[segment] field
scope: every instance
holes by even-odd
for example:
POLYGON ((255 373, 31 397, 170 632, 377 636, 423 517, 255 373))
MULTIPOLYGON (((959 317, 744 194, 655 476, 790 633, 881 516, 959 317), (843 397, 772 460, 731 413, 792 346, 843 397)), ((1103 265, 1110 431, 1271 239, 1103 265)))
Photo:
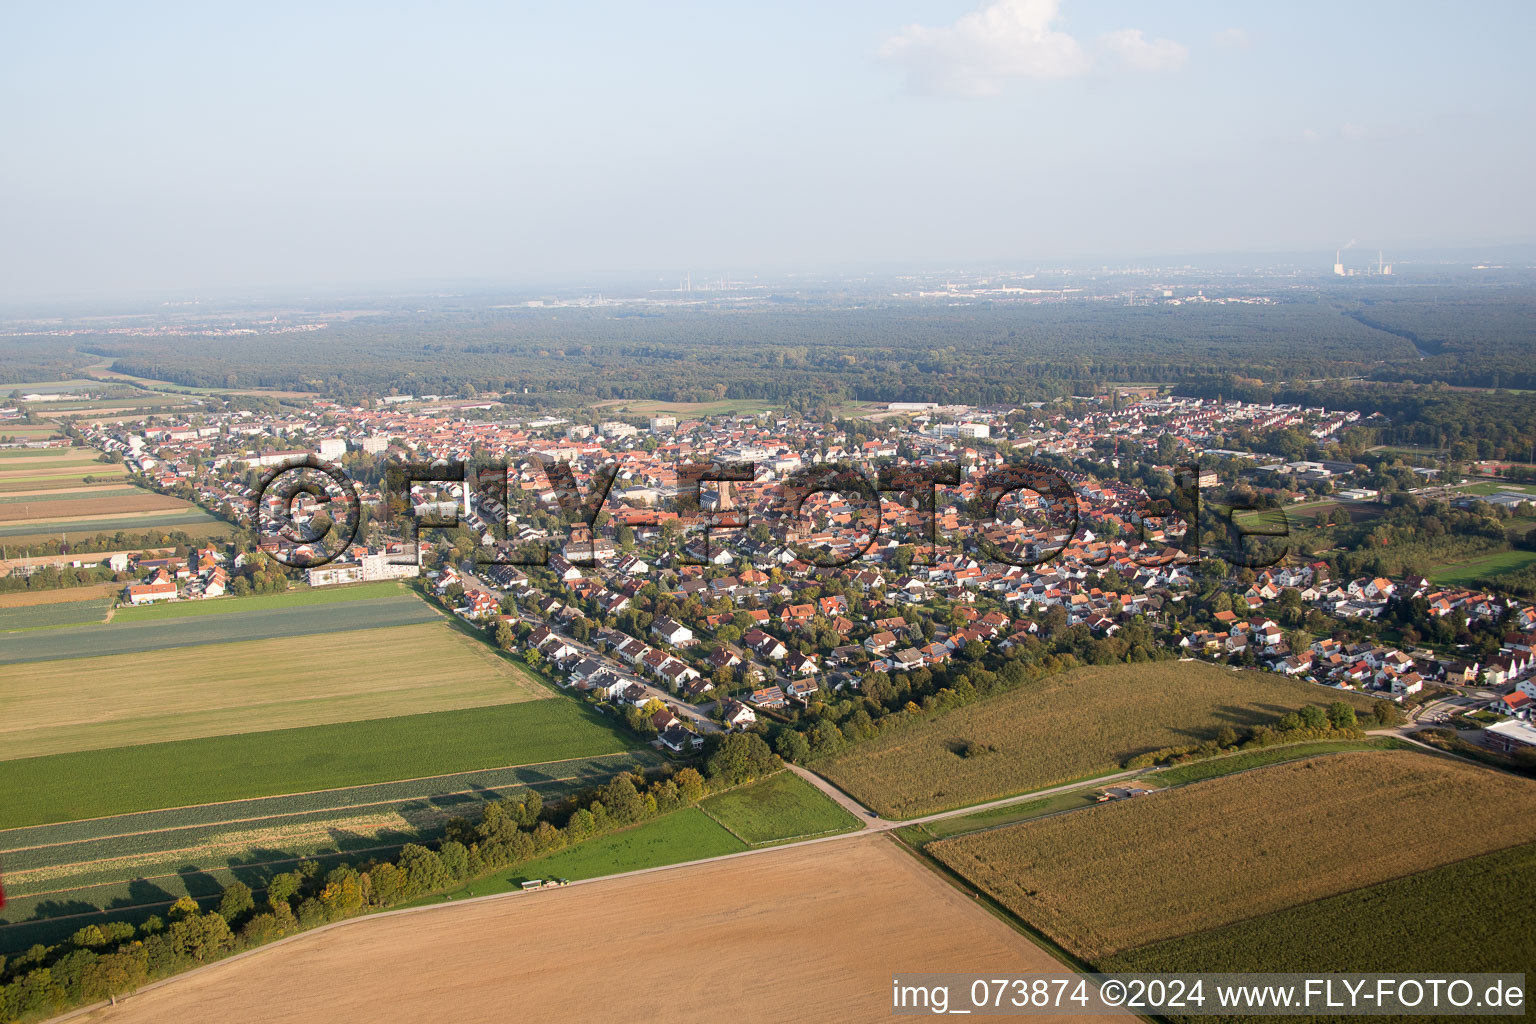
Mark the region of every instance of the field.
POLYGON ((101 482, 95 486, 121 487, 126 471, 124 465, 97 461, 100 453, 93 449, 72 447, 0 452, 0 492, 40 492, 59 489, 79 490, 92 488, 84 479, 89 476, 101 482))
POLYGON ((57 538, 61 535, 92 536, 98 533, 158 534, 166 538, 173 532, 182 532, 194 537, 228 536, 234 528, 193 505, 176 510, 123 514, 70 519, 33 519, 0 525, 0 537, 5 538, 8 546, 23 545, 57 538))
POLYGON ((1236 672, 1201 663, 1159 662, 1128 666, 1082 668, 977 704, 929 718, 815 764, 815 768, 845 791, 886 818, 904 819, 1119 770, 1130 757, 1157 749, 1212 738, 1224 724, 1238 728, 1272 723, 1282 714, 1308 703, 1322 705, 1341 699, 1367 709, 1372 699, 1257 672, 1236 672), (967 742, 991 745, 996 751, 966 758, 959 752, 967 742))
MULTIPOLYGON (((115 598, 108 595, 72 601, 43 602, 27 605, 0 605, 0 632, 99 622, 103 621, 115 598)), ((72 589, 57 592, 79 596, 72 589)), ((98 588, 77 588, 88 593, 98 588)))
POLYGON ((118 487, 104 488, 105 493, 82 496, 72 492, 54 492, 39 496, 10 496, 9 500, 0 501, 0 522, 9 526, 63 519, 72 519, 162 511, 181 511, 191 507, 189 503, 179 498, 139 489, 126 490, 118 487))
POLYGON ((57 426, 53 424, 40 424, 30 425, 18 422, 16 423, 0 423, 0 437, 13 437, 27 441, 33 441, 47 439, 52 437, 59 433, 57 426))
POLYGON ((1465 561, 1439 566, 1427 574, 1433 583, 1448 586, 1471 587, 1479 580, 1523 569, 1536 564, 1536 552, 1516 549, 1497 553, 1465 561))
MULTIPOLYGON (((1161 769, 1138 777, 1137 784, 1152 789, 1170 787, 1292 760, 1361 750, 1414 749, 1410 744, 1394 737, 1374 737, 1362 740, 1324 741, 1284 745, 1226 755, 1161 769)), ((1089 784, 1072 791, 992 808, 970 814, 942 818, 906 828, 901 833, 908 841, 921 847, 934 838, 947 838, 1095 805, 1102 786, 1089 784)))
POLYGON ((89 493, 94 488, 121 488, 127 471, 120 465, 89 462, 64 466, 52 471, 25 471, 11 467, 0 467, 0 494, 17 495, 31 495, 60 490, 89 493), (94 478, 89 484, 85 477, 94 478))
POLYGON ((789 771, 783 771, 750 786, 713 796, 702 802, 700 809, 748 846, 758 846, 821 835, 852 831, 862 827, 861 823, 819 790, 789 771))
POLYGON ((1250 750, 1161 769, 1150 779, 1163 786, 1175 786, 1307 757, 1372 750, 1419 749, 1396 737, 1381 736, 1358 740, 1305 742, 1250 750))
POLYGON ((1059 965, 1013 929, 988 914, 888 839, 872 837, 784 850, 644 875, 368 918, 138 994, 93 1019, 122 1024, 213 1019, 237 1004, 248 1024, 294 1024, 316 1020, 413 1020, 442 1015, 444 993, 452 993, 453 1016, 466 1020, 504 1020, 513 999, 520 1019, 665 1021, 730 1019, 741 1022, 798 1020, 889 1021, 892 974, 902 970, 1035 972, 1059 969, 1059 965), (643 966, 643 981, 615 990, 615 963, 643 966))
POLYGON ((1103 970, 1131 972, 1431 972, 1453 963, 1457 971, 1536 973, 1536 943, 1509 940, 1515 935, 1528 938, 1531 920, 1536 919, 1536 845, 1529 844, 1461 861, 1207 931, 1116 954, 1098 964, 1103 970))
POLYGON ((175 653, 152 652, 44 662, 6 672, 6 714, 0 720, 0 759, 28 758, 68 752, 417 714, 545 698, 554 695, 524 668, 441 622, 329 634, 320 645, 310 636, 215 644, 175 653))
POLYGON ((190 601, 180 601, 121 608, 114 614, 113 623, 154 621, 214 614, 244 613, 261 610, 302 607, 395 597, 412 597, 398 582, 385 581, 318 588, 296 587, 280 593, 190 601))
POLYGON ((406 842, 437 837, 448 817, 476 815, 483 801, 533 788, 549 800, 612 777, 618 771, 657 763, 657 757, 645 751, 302 794, 147 812, 0 832, 0 854, 4 860, 8 902, 0 930, 0 951, 17 949, 81 926, 78 917, 112 909, 112 917, 127 918, 131 909, 146 914, 181 896, 207 897, 235 879, 261 890, 272 875, 300 857, 387 850, 406 842))
POLYGON ((748 846, 696 807, 687 807, 623 831, 599 837, 519 866, 510 882, 533 878, 555 878, 584 879, 702 859, 746 850, 748 846))
MULTIPOLYGON (((397 593, 392 596, 361 600, 257 607, 248 611, 244 601, 216 599, 206 605, 240 613, 150 616, 140 621, 114 615, 113 622, 69 630, 35 632, 9 637, 0 652, 0 665, 48 660, 101 657, 243 641, 301 637, 442 621, 441 616, 413 594, 397 593)), ((312 641, 311 656, 320 666, 331 664, 326 655, 331 639, 312 641)))
POLYGON ((1403 751, 1346 754, 1288 763, 1000 829, 928 844, 925 850, 1065 948, 1092 962, 1119 951, 1214 928, 1536 839, 1536 784, 1441 758, 1403 751))
POLYGON ((676 416, 680 419, 713 415, 753 415, 773 408, 773 404, 759 399, 735 399, 710 402, 671 402, 656 400, 612 400, 593 404, 593 408, 645 416, 669 414, 676 416))
POLYGON ((1513 483, 1482 482, 1477 484, 1467 485, 1456 488, 1460 493, 1477 496, 1486 496, 1498 493, 1509 493, 1530 495, 1536 501, 1536 486, 1513 483))
POLYGON ((551 699, 354 722, 159 743, 0 761, 0 821, 12 828, 155 809, 322 790, 615 753, 631 749, 634 741, 609 720, 567 699, 551 699))
POLYGON ((123 584, 109 582, 76 587, 66 587, 54 589, 31 589, 0 592, 0 610, 63 603, 72 603, 114 596, 121 591, 123 584))
MULTIPOLYGON (((83 485, 77 488, 47 488, 29 491, 25 490, 0 493, 0 508, 36 504, 44 511, 59 507, 55 503, 77 501, 83 498, 124 497, 152 493, 131 485, 124 485, 117 481, 108 481, 100 484, 83 485)), ((4 463, 0 461, 0 473, 4 468, 4 463)))
POLYGON ((908 827, 910 840, 919 845, 923 845, 932 838, 945 838, 998 827, 1070 810, 1074 810, 1094 805, 1097 801, 1098 788, 1091 786, 1034 800, 1024 801, 966 815, 943 818, 908 827))

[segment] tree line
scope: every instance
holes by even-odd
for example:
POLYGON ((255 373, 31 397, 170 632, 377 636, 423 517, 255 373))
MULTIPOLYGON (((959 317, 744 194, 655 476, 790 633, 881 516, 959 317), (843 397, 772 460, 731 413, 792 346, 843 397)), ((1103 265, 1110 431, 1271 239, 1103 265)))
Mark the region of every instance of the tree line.
POLYGON ((39 945, 0 961, 0 1024, 38 1020, 76 1005, 126 993, 146 983, 319 925, 409 902, 698 803, 709 793, 752 782, 782 768, 782 763, 758 735, 738 734, 723 737, 703 761, 703 769, 666 767, 651 779, 626 772, 558 803, 546 804, 536 792, 486 802, 475 821, 458 817, 447 824, 444 839, 434 844, 405 844, 394 858, 342 864, 326 870, 314 859, 271 877, 260 899, 248 884, 238 880, 225 888, 209 910, 188 896, 138 925, 118 920, 87 925, 59 944, 39 945))

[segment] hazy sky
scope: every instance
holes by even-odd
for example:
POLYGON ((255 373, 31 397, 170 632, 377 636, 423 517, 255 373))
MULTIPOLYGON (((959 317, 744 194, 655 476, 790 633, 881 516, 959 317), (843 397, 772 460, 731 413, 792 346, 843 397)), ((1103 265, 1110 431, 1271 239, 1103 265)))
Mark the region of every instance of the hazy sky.
POLYGON ((0 299, 470 278, 516 284, 568 275, 855 268, 878 262, 933 266, 1200 251, 1326 250, 1356 239, 1363 249, 1536 240, 1532 47, 1536 3, 1298 3, 876 0, 676 3, 83 3, 10 1, 0 5, 0 299))

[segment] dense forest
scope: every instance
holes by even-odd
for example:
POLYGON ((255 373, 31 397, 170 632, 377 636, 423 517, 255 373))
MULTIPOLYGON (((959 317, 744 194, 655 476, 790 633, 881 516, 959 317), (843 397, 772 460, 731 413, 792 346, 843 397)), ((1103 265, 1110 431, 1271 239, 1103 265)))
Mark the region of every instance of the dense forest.
MULTIPOLYGON (((1414 359, 1414 348, 1319 303, 1299 302, 1273 306, 1135 306, 1078 302, 1032 306, 981 305, 960 309, 910 303, 845 309, 787 303, 786 308, 733 312, 687 311, 622 316, 601 310, 482 310, 357 318, 314 333, 250 338, 81 336, 73 340, 77 366, 110 359, 116 371, 197 387, 262 387, 321 391, 345 397, 382 392, 457 393, 467 385, 481 391, 570 392, 598 399, 708 400, 746 398, 782 401, 807 391, 858 400, 925 400, 940 392, 971 403, 1002 404, 1047 398, 1102 381, 1188 382, 1227 373, 1269 381, 1363 374, 1386 358, 1414 359)), ((9 339, 6 379, 58 379, 67 370, 56 350, 67 342, 9 339)))
POLYGON ((955 306, 887 300, 861 305, 787 298, 754 309, 508 308, 462 306, 344 318, 311 333, 234 337, 79 335, 71 337, 12 336, 0 340, 0 383, 68 379, 92 365, 193 387, 288 389, 352 400, 388 393, 499 394, 513 407, 544 408, 613 399, 683 401, 760 400, 807 413, 825 413, 841 402, 949 400, 984 405, 1016 404, 1099 390, 1109 383, 1160 382, 1188 395, 1302 402, 1385 414, 1375 441, 1447 448, 1464 441, 1480 446, 1461 457, 1499 457, 1536 443, 1536 404, 1517 392, 1536 385, 1536 289, 1512 287, 1412 289, 1408 298, 1306 294, 1272 304, 1121 305, 1109 300, 955 306))

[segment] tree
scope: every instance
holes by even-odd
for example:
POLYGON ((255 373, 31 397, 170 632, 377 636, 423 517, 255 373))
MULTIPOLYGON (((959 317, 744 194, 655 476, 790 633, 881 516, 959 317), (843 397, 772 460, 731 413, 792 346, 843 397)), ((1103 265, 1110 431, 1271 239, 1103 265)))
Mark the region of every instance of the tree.
POLYGON ((254 909, 255 903, 250 887, 243 882, 236 881, 224 889, 216 912, 232 925, 254 909))
POLYGON ((1224 748, 1235 746, 1239 740, 1236 731, 1230 726, 1224 726, 1218 731, 1217 738, 1218 745, 1224 748))
POLYGON ((398 863, 406 878, 406 894, 413 895, 445 888, 453 880, 438 853, 417 844, 406 844, 400 851, 398 863))
POLYGON ((695 768, 684 768, 677 773, 674 780, 678 790, 680 800, 685 804, 692 804, 703 798, 705 791, 704 779, 695 768))
POLYGON ((227 921, 217 913, 204 914, 194 913, 172 923, 166 931, 173 951, 178 955, 201 961, 233 945, 233 934, 227 921))
POLYGON ((1386 700, 1377 700, 1372 709, 1373 718, 1379 726, 1389 727, 1399 725, 1404 721, 1404 717, 1399 707, 1395 704, 1386 700))
POLYGON ((1327 728, 1329 723, 1329 717, 1323 708, 1316 705, 1308 704, 1300 709, 1298 713, 1304 727, 1313 730, 1322 730, 1327 728))
POLYGON ((517 642, 516 633, 508 623, 504 621, 498 624, 495 631, 495 644, 503 651, 511 652, 515 647, 517 642))
POLYGON ((1357 718, 1355 710, 1348 704, 1342 701, 1334 701, 1327 710, 1327 717, 1333 728, 1338 729, 1348 729, 1357 727, 1357 718))
POLYGON ((780 733, 775 742, 775 748, 780 757, 787 762, 794 763, 801 763, 810 755, 809 743, 800 732, 790 729, 786 729, 780 733))
POLYGON ((600 789, 600 800, 610 816, 617 824, 626 825, 639 820, 643 815, 644 809, 640 795, 628 774, 620 774, 600 789))
POLYGON ((761 736, 751 733, 736 733, 724 737, 706 763, 706 770, 711 779, 731 786, 763 776, 778 768, 780 761, 761 736))
POLYGON ((168 918, 173 922, 184 920, 197 915, 200 911, 196 900, 189 896, 183 896, 174 902, 168 912, 168 918))

